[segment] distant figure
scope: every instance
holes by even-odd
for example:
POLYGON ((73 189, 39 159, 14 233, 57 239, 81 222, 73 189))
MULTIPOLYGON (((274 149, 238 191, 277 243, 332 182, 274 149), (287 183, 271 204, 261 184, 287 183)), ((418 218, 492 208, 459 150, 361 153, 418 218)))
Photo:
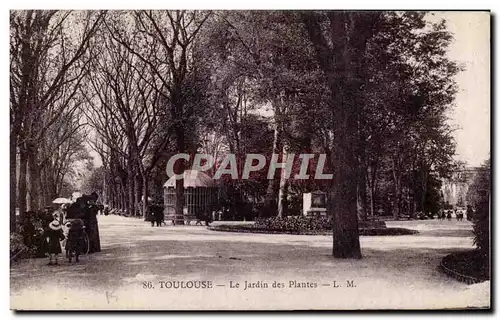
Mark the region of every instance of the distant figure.
POLYGON ((156 226, 159 227, 164 223, 164 215, 163 208, 162 206, 153 204, 154 205, 150 205, 151 219, 151 226, 153 227, 155 224, 156 222, 156 226))
POLYGON ((446 217, 448 221, 451 221, 452 217, 452 210, 449 210, 447 213, 446 217))
POLYGON ((462 210, 457 210, 456 213, 456 217, 457 221, 463 221, 463 218, 464 214, 462 210))
POLYGON ((439 210, 437 214, 438 221, 439 220, 444 220, 445 218, 445 211, 441 210, 439 210))
POLYGON ((473 221, 472 220, 474 213, 474 212, 471 205, 467 205, 466 215, 466 219, 469 221, 473 221))
POLYGON ((60 241, 65 239, 61 225, 58 220, 54 220, 49 224, 49 228, 45 231, 43 236, 46 243, 47 252, 49 255, 49 261, 48 265, 52 266, 53 265, 58 265, 58 254, 62 253, 60 241))
POLYGON ((156 213, 153 207, 151 205, 150 208, 150 217, 151 227, 154 227, 155 226, 156 218, 156 213))

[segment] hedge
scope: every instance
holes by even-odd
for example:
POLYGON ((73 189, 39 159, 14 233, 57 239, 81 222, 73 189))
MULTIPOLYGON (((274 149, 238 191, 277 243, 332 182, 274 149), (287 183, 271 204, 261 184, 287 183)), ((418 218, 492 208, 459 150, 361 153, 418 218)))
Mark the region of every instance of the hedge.
MULTIPOLYGON (((266 234, 284 234, 307 235, 331 235, 333 231, 329 230, 295 230, 273 229, 259 228, 252 225, 220 225, 216 226, 212 226, 208 227, 209 230, 225 232, 255 233, 266 234)), ((363 236, 386 236, 407 235, 411 235, 418 234, 419 231, 402 228, 368 228, 364 229, 360 229, 359 234, 363 236)))

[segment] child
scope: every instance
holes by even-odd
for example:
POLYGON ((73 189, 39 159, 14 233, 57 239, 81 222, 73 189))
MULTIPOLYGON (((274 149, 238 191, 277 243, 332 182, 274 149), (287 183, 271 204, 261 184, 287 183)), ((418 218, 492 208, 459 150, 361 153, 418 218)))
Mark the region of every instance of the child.
POLYGON ((58 254, 62 253, 60 241, 65 239, 61 225, 58 220, 53 220, 49 225, 47 230, 44 233, 44 239, 46 239, 47 245, 47 251, 49 255, 49 261, 48 265, 58 265, 58 254))

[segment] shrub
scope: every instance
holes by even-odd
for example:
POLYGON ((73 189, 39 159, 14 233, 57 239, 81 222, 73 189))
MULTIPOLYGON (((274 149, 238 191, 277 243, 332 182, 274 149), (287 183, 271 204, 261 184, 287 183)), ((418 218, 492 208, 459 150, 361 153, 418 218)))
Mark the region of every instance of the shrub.
MULTIPOLYGON (((215 226, 210 226, 209 229, 214 231, 231 232, 253 233, 272 234, 288 234, 311 235, 332 235, 332 229, 302 230, 298 228, 294 229, 290 228, 286 229, 277 229, 277 227, 271 228, 263 227, 262 225, 258 227, 254 225, 219 225, 215 226)), ((419 231, 401 228, 371 227, 369 228, 360 228, 359 234, 363 236, 385 236, 408 235, 418 234, 419 231)))
MULTIPOLYGON (((290 216, 286 217, 258 218, 255 223, 254 227, 260 229, 291 231, 299 232, 322 231, 332 231, 333 227, 333 221, 332 217, 327 217, 323 216, 317 217, 295 216, 290 216)), ((385 222, 376 220, 372 221, 359 221, 358 225, 360 229, 382 229, 386 228, 385 222)))
POLYGON ((359 231, 359 235, 366 236, 388 236, 407 235, 411 235, 418 234, 418 231, 416 230, 407 229, 403 228, 367 228, 365 229, 360 229, 359 231))
MULTIPOLYGON (((237 232, 260 233, 278 234, 282 233, 287 234, 300 234, 304 235, 327 234, 331 234, 333 230, 333 219, 330 217, 316 217, 294 216, 286 217, 257 218, 254 225, 221 225, 208 228, 215 231, 237 232)), ((359 234, 367 236, 381 236, 410 235, 417 234, 418 231, 401 228, 387 228, 384 221, 359 221, 359 234)))
POLYGON ((26 256, 26 255, 30 255, 30 248, 27 247, 24 243, 23 236, 20 234, 16 232, 11 232, 10 235, 10 258, 13 259, 26 256))
POLYGON ((331 230, 333 227, 333 223, 331 218, 327 217, 316 217, 294 216, 287 217, 283 217, 261 218, 256 219, 255 228, 267 229, 271 230, 294 231, 318 231, 331 230))
POLYGON ((490 192, 491 188, 490 173, 490 161, 488 160, 481 168, 469 189, 468 196, 469 200, 475 209, 475 212, 473 216, 473 221, 474 243, 480 252, 484 255, 486 259, 489 259, 490 227, 490 192))
POLYGON ((22 249, 22 254, 20 254, 15 258, 34 257, 45 257, 45 251, 43 237, 42 238, 44 227, 49 223, 49 218, 53 217, 42 212, 28 211, 25 215, 23 220, 16 223, 16 232, 12 232, 10 241, 11 249, 11 256, 16 254, 22 249))

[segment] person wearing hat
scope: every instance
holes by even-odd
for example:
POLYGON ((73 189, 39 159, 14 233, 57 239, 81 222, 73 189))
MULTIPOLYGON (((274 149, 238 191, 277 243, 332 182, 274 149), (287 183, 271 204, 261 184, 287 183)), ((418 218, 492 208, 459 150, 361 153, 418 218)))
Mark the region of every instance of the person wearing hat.
POLYGON ((44 238, 46 241, 47 246, 46 246, 49 257, 49 261, 48 265, 58 265, 58 254, 62 253, 60 241, 65 239, 62 228, 61 224, 58 220, 54 220, 49 223, 48 229, 44 232, 44 238))

